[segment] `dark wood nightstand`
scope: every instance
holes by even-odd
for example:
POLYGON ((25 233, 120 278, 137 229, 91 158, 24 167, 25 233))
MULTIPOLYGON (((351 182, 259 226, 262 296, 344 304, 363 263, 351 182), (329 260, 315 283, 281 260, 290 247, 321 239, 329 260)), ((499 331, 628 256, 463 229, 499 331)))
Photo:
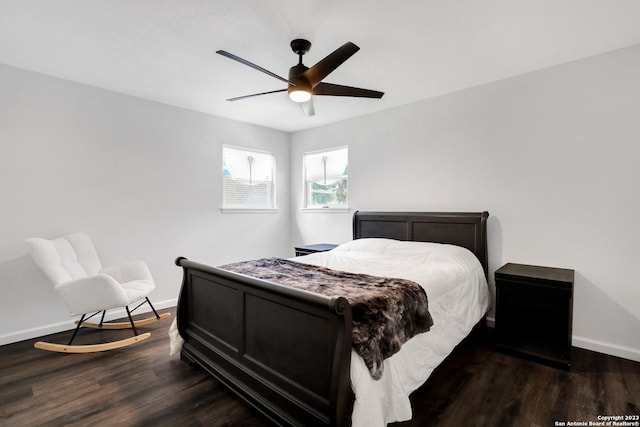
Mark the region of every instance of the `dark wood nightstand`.
POLYGON ((295 247, 295 256, 301 256, 306 255, 318 252, 323 252, 328 251, 333 249, 338 246, 334 244, 320 243, 322 244, 313 244, 300 247, 295 247))
POLYGON ((557 268, 508 263, 495 272, 496 294, 495 340, 493 345, 496 349, 523 356, 537 361, 567 369, 570 367, 571 353, 574 270, 557 268))

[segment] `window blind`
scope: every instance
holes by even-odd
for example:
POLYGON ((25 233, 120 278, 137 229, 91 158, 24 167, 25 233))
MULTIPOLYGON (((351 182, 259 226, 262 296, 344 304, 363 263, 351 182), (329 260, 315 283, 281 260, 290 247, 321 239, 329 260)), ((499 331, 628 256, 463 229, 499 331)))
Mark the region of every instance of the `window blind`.
POLYGON ((321 182, 327 184, 335 181, 344 176, 348 165, 348 150, 346 147, 328 151, 304 154, 305 176, 305 181, 321 182))
POLYGON ((233 147, 223 146, 223 208, 271 209, 275 207, 275 194, 274 181, 275 157, 272 153, 268 153, 233 147))
POLYGON ((228 147, 223 147, 224 166, 230 177, 243 183, 252 185, 260 182, 272 181, 273 175, 273 154, 250 151, 228 147))

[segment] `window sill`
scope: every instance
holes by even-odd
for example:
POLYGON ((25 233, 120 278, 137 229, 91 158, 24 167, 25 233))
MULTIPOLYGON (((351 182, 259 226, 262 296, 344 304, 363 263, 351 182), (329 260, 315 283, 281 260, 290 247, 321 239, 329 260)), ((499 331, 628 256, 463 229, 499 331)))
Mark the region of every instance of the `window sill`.
POLYGON ((260 214, 265 214, 267 213, 272 214, 278 212, 278 208, 220 208, 221 212, 224 214, 235 214, 239 213, 260 214))
POLYGON ((325 208, 301 208, 302 213, 348 213, 350 212, 350 208, 346 207, 340 208, 329 207, 325 208))

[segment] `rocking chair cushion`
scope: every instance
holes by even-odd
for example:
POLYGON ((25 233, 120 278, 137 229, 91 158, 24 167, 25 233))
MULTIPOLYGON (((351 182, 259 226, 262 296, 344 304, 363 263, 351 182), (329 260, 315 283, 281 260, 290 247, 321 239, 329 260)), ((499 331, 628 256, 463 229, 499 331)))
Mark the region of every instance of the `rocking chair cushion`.
POLYGON ((136 281, 140 280, 153 282, 151 274, 145 263, 141 261, 132 261, 117 266, 104 268, 100 270, 100 274, 106 274, 110 276, 120 283, 123 284, 127 282, 136 281))
POLYGON ((102 269, 100 273, 105 274, 110 276, 120 283, 130 302, 136 301, 145 297, 155 289, 155 284, 149 271, 145 263, 141 261, 133 261, 121 265, 102 269))
POLYGON ((92 242, 87 235, 80 233, 75 233, 52 240, 37 238, 31 238, 26 241, 27 247, 37 265, 41 268, 50 281, 56 284, 88 276, 97 274, 102 267, 92 242))
POLYGON ((56 291, 59 293, 71 315, 79 315, 87 313, 100 311, 127 306, 131 302, 124 288, 116 281, 111 277, 105 274, 100 274, 92 276, 86 277, 62 283, 55 286, 56 291))

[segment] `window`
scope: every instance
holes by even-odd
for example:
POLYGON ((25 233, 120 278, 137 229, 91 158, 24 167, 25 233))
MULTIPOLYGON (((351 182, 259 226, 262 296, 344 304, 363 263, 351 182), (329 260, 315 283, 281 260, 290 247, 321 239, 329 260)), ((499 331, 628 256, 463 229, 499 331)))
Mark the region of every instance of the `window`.
POLYGON ((347 208, 348 158, 348 147, 341 147, 320 152, 304 153, 304 174, 305 208, 347 208))
POLYGON ((274 180, 275 160, 274 154, 252 150, 227 146, 223 146, 223 209, 275 209, 275 184, 274 180))

